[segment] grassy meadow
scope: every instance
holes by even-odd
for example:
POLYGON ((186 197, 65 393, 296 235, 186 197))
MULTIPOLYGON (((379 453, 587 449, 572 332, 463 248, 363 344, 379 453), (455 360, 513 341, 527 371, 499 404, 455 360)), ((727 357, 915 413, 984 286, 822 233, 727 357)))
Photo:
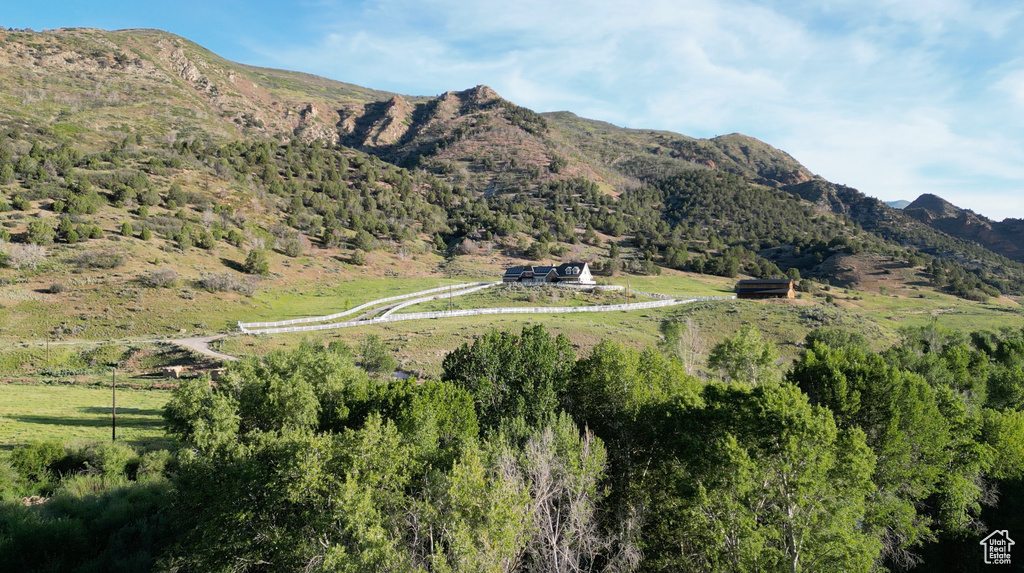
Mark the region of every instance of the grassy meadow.
MULTIPOLYGON (((836 327, 861 332, 880 348, 899 339, 901 328, 937 324, 960 331, 1024 327, 1024 313, 1017 301, 1002 297, 979 304, 925 288, 900 275, 882 275, 864 290, 824 287, 793 300, 699 302, 675 307, 628 312, 493 316, 408 321, 309 333, 246 336, 234 333, 236 321, 272 321, 334 313, 381 298, 465 282, 497 280, 502 269, 513 261, 493 256, 444 258, 423 252, 404 259, 382 251, 368 254, 366 266, 348 265, 343 252, 317 249, 305 256, 289 258, 274 252, 270 276, 258 283, 254 295, 206 291, 197 283, 201 275, 241 264, 243 251, 219 246, 216 259, 198 250, 166 252, 138 239, 100 240, 127 254, 125 265, 112 271, 80 268, 73 263, 81 247, 59 245, 45 266, 0 285, 0 382, 23 382, 0 386, 3 414, 0 444, 6 447, 32 439, 105 439, 108 435, 105 391, 88 386, 109 381, 109 362, 119 363, 119 381, 138 388, 161 387, 160 368, 182 364, 201 372, 219 364, 166 343, 171 338, 232 333, 212 346, 234 356, 256 355, 297 346, 303 340, 324 344, 339 340, 356 348, 370 334, 378 335, 398 358, 400 368, 421 377, 438 376, 444 355, 492 329, 518 331, 525 325, 542 324, 551 332, 566 335, 581 356, 605 338, 640 347, 661 342, 660 326, 665 320, 690 321, 699 328, 707 349, 749 323, 757 326, 778 345, 784 360, 796 358, 806 333, 817 327, 836 327), (153 269, 179 268, 180 282, 169 288, 146 288, 140 279, 153 269), (67 287, 60 293, 48 292, 57 277, 67 287), (47 358, 44 342, 48 334, 52 340, 47 358)), ((622 302, 622 290, 594 295, 551 289, 508 289, 499 287, 452 299, 455 308, 613 304, 622 302)), ((599 282, 627 287, 632 291, 671 295, 722 296, 731 294, 736 279, 665 270, 661 276, 599 277, 599 282)), ((166 391, 126 391, 124 438, 130 440, 160 439, 158 409, 166 399, 166 391)), ((448 309, 449 301, 443 298, 402 310, 408 312, 448 309)), ((13 279, 12 269, 0 272, 13 279)), ((630 302, 647 299, 633 295, 630 302)))
MULTIPOLYGON (((111 387, 96 386, 0 384, 0 451, 6 451, 15 446, 38 440, 58 440, 64 442, 75 442, 109 440, 111 436, 111 387)), ((167 445, 162 426, 161 410, 169 397, 169 392, 161 390, 137 390, 118 387, 117 392, 117 438, 142 447, 167 445)))

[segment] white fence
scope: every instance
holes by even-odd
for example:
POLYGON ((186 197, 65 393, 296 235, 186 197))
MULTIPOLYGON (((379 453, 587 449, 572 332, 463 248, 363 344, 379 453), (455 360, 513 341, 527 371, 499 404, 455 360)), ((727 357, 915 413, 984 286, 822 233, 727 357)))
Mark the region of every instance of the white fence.
POLYGON ((659 308, 697 302, 715 301, 735 299, 735 296, 721 297, 690 297, 683 299, 671 299, 637 303, 572 307, 514 307, 490 308, 398 314, 359 321, 352 321, 320 325, 277 328, 253 329, 240 323, 240 331, 249 334, 269 334, 293 332, 307 332, 410 320, 446 318, 496 314, 542 314, 625 311, 659 308))
POLYGON ((342 312, 329 315, 302 318, 271 322, 256 322, 248 323, 238 322, 239 329, 245 332, 251 328, 281 327, 296 324, 303 324, 315 322, 325 322, 356 313, 362 310, 386 303, 453 289, 461 289, 481 285, 489 286, 501 283, 465 283, 467 284, 452 285, 401 295, 371 301, 342 312))
POLYGON ((446 293, 433 295, 410 300, 397 305, 383 313, 379 318, 385 318, 404 308, 425 302, 448 297, 452 297, 465 295, 498 285, 503 284, 500 282, 495 282, 473 287, 467 289, 446 293))

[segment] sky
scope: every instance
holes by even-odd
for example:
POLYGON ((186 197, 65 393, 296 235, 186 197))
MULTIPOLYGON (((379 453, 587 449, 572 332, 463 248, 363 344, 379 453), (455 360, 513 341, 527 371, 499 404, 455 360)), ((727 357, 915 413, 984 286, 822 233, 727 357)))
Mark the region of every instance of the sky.
POLYGON ((485 84, 513 102, 541 112, 563 110, 626 127, 670 130, 697 138, 740 132, 782 149, 820 176, 885 200, 912 199, 929 192, 991 218, 1024 217, 1024 6, 1019 1, 914 0, 640 0, 415 0, 167 1, 5 0, 0 5, 0 26, 38 30, 77 26, 111 29, 157 28, 181 35, 236 62, 308 72, 357 85, 410 95, 433 95, 485 84))

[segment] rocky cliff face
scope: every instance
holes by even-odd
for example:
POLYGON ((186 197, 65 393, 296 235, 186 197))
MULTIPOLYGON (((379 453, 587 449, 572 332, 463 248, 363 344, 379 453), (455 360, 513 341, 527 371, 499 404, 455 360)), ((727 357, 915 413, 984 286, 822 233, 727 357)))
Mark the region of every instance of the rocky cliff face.
POLYGON ((230 62, 183 38, 155 30, 108 31, 89 29, 68 29, 39 33, 0 30, 0 91, 9 97, 0 101, 0 115, 19 128, 34 129, 35 125, 65 124, 77 134, 76 143, 102 148, 123 136, 124 126, 130 125, 152 137, 170 142, 180 138, 225 140, 264 136, 282 141, 295 138, 345 144, 406 167, 421 166, 480 192, 531 190, 551 180, 586 177, 611 193, 675 172, 699 168, 728 170, 757 183, 776 187, 810 181, 814 176, 786 153, 738 133, 705 141, 667 132, 625 129, 568 115, 591 132, 600 124, 600 137, 578 138, 577 124, 562 122, 560 114, 538 114, 509 102, 487 86, 446 92, 436 97, 412 97, 377 91, 299 73, 250 67, 230 62))
POLYGON ((938 196, 931 194, 923 194, 904 209, 905 214, 951 236, 975 242, 997 253, 1018 261, 1024 261, 1024 221, 1017 219, 1008 219, 1001 222, 994 222, 969 210, 959 208, 938 196))

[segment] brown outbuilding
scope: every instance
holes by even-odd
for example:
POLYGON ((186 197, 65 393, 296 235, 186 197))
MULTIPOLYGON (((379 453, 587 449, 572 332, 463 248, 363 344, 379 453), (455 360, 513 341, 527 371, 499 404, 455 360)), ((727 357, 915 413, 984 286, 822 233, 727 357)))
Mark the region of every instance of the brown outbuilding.
POLYGON ((736 290, 737 298, 748 298, 752 299, 769 298, 795 298, 796 294, 794 286, 794 281, 791 279, 750 279, 737 281, 736 290))

